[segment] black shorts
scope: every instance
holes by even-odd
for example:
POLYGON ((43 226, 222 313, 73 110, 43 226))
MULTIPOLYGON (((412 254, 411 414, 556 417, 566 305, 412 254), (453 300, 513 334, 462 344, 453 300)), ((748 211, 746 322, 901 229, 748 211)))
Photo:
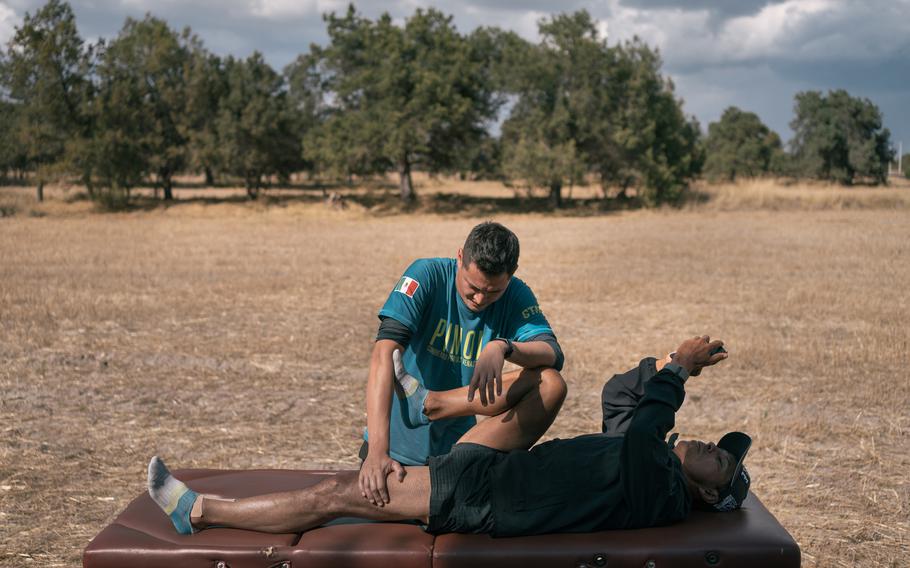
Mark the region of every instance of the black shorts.
POLYGON ((461 443, 455 445, 449 454, 429 458, 430 481, 431 485, 429 519, 427 531, 434 534, 454 532, 459 533, 491 533, 494 526, 491 501, 490 474, 492 467, 504 457, 506 453, 482 445, 470 443, 461 443))

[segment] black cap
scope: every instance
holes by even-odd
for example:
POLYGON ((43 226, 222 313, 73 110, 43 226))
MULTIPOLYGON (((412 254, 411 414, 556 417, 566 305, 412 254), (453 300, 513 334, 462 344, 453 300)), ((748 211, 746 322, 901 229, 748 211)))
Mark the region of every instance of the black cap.
POLYGON ((731 453, 737 461, 736 467, 728 486, 720 491, 718 501, 712 505, 715 511, 730 511, 740 508, 748 493, 751 479, 743 463, 752 442, 751 437, 741 432, 729 432, 723 436, 717 444, 718 447, 731 453))

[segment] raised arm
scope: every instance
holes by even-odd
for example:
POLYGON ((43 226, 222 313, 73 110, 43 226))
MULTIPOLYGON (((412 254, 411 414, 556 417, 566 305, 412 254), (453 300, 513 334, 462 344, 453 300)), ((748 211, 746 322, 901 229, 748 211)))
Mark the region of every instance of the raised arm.
POLYGON ((624 434, 628 429, 633 413, 638 406, 645 393, 645 386, 658 372, 655 359, 651 356, 641 360, 638 366, 624 373, 614 375, 604 386, 602 390, 602 432, 612 434, 624 434))
MULTIPOLYGON (((645 386, 652 378, 668 364, 672 363, 678 354, 678 350, 658 360, 653 357, 647 357, 641 360, 638 366, 624 373, 613 375, 602 388, 602 432, 613 434, 622 434, 627 431, 632 415, 645 393, 645 386)), ((700 365, 693 363, 691 375, 698 375, 703 367, 712 365, 726 357, 712 358, 700 365)), ((694 338, 699 343, 705 343, 706 336, 694 338)), ((714 347, 722 345, 722 342, 714 342, 714 347)))
MULTIPOLYGON (((685 396, 684 385, 689 375, 726 358, 727 352, 710 354, 724 343, 720 341, 711 342, 707 335, 687 340, 680 345, 669 363, 660 370, 648 376, 652 368, 639 375, 644 393, 638 402, 626 431, 621 455, 624 491, 629 502, 630 508, 637 515, 636 526, 651 526, 661 512, 650 505, 654 495, 671 491, 674 483, 674 468, 670 450, 665 440, 667 434, 675 425, 675 413, 681 406, 685 396)), ((637 383, 630 390, 634 393, 637 383)))

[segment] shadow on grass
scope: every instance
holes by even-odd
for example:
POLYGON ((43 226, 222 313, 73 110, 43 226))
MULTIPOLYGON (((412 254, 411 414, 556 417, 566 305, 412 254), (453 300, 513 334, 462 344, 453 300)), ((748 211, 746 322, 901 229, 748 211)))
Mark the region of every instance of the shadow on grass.
POLYGON ((302 203, 313 204, 325 202, 325 198, 320 194, 315 193, 309 194, 288 194, 280 195, 271 190, 268 194, 262 193, 255 199, 251 199, 244 193, 239 192, 235 195, 221 196, 213 196, 195 195, 191 197, 184 197, 168 201, 162 199, 144 195, 133 198, 130 202, 122 211, 150 211, 155 209, 180 207, 190 205, 206 205, 210 206, 226 204, 253 205, 285 207, 293 203, 302 203))
MULTIPOLYGON (((560 207, 553 207, 546 197, 511 196, 478 196, 459 193, 418 193, 417 199, 411 203, 402 202, 397 193, 397 185, 378 190, 372 187, 364 191, 342 184, 314 184, 303 187, 281 186, 263 190, 256 199, 250 199, 242 189, 231 195, 204 195, 204 186, 188 196, 180 196, 181 189, 194 189, 188 184, 182 184, 175 190, 176 200, 166 201, 148 194, 134 195, 127 205, 111 210, 98 209, 102 212, 148 211, 193 205, 245 204, 281 208, 297 204, 324 204, 327 209, 348 207, 355 204, 371 215, 380 217, 414 213, 472 218, 505 214, 520 215, 546 214, 569 217, 593 217, 613 214, 622 211, 642 209, 646 206, 638 198, 564 198, 560 207), (334 202, 326 197, 333 195, 337 198, 334 202)), ((705 203, 713 197, 709 194, 690 190, 674 207, 705 203)), ((89 199, 85 193, 70 195, 69 201, 89 199)))
MULTIPOLYGON (((454 193, 439 193, 420 196, 413 203, 403 203, 395 193, 377 192, 343 195, 340 201, 332 204, 321 193, 280 192, 271 189, 254 200, 243 194, 224 196, 196 196, 180 198, 170 201, 143 195, 134 197, 126 206, 107 210, 100 208, 99 212, 119 212, 148 211, 193 205, 243 204, 282 208, 297 204, 323 204, 328 208, 343 208, 355 203, 369 214, 379 217, 416 213, 470 218, 503 214, 547 214, 572 217, 589 217, 606 215, 622 211, 639 209, 644 206, 636 199, 564 199, 560 207, 554 208, 546 198, 528 197, 483 197, 454 193)), ((72 201, 87 199, 85 196, 77 196, 72 201)))
POLYGON ((598 216, 614 213, 618 211, 639 208, 641 204, 633 200, 601 199, 578 199, 564 198, 560 207, 554 207, 546 197, 498 197, 474 196, 456 193, 437 193, 419 197, 417 203, 407 206, 394 196, 378 207, 374 206, 371 210, 379 214, 394 214, 411 211, 448 216, 479 217, 501 214, 545 214, 576 217, 598 216))
MULTIPOLYGON (((331 191, 351 190, 365 187, 371 190, 398 190, 398 185, 389 181, 378 179, 370 179, 352 184, 342 181, 316 180, 306 180, 272 184, 264 186, 262 190, 268 192, 291 190, 292 191, 318 191, 324 193, 331 191)), ((243 180, 226 179, 218 180, 211 184, 204 181, 181 181, 173 186, 175 190, 184 189, 202 190, 207 189, 229 189, 243 188, 243 180)), ((146 189, 154 189, 154 185, 142 185, 146 189)))

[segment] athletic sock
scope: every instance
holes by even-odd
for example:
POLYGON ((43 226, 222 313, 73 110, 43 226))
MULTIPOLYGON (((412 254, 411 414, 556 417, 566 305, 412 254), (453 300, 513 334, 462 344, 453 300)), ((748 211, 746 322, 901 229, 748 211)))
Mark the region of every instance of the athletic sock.
POLYGON ((190 534, 194 532, 190 519, 192 508, 198 494, 190 489, 183 483, 171 475, 163 461, 155 455, 151 460, 148 467, 148 490, 152 499, 168 516, 179 534, 190 534))
POLYGON ((400 399, 406 404, 409 420, 412 425, 425 425, 430 423, 429 417, 424 414, 425 402, 429 392, 424 386, 420 384, 419 380, 407 373, 402 364, 400 351, 396 349, 393 353, 393 361, 395 372, 395 378, 400 388, 395 389, 400 399))

